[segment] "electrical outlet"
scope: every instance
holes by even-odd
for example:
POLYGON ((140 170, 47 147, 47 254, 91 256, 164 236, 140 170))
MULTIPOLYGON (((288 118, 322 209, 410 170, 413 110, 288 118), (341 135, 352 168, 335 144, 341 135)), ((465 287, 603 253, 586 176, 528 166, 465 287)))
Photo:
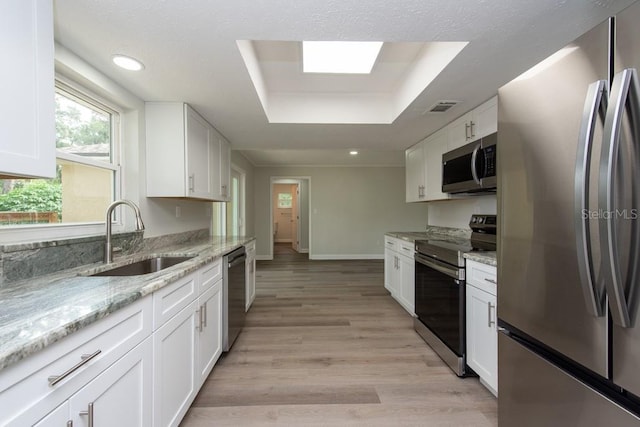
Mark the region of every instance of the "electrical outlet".
POLYGON ((180 218, 181 216, 181 208, 180 206, 176 206, 175 210, 175 214, 176 218, 180 218))

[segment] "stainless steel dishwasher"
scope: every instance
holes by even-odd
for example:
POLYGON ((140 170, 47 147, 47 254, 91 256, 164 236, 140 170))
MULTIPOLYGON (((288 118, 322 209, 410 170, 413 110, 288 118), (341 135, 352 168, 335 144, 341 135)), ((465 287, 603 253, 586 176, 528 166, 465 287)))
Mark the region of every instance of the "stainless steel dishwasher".
POLYGON ((245 320, 245 296, 246 272, 245 267, 246 255, 244 246, 243 246, 227 254, 223 258, 223 351, 227 352, 231 347, 244 326, 245 320))

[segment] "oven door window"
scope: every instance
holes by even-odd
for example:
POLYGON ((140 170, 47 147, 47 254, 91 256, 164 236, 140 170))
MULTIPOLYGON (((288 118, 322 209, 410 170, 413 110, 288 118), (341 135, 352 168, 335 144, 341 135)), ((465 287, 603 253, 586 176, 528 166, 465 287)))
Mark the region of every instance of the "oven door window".
POLYGON ((449 276, 419 262, 415 263, 415 307, 417 318, 453 351, 459 356, 463 355, 465 347, 464 342, 465 338, 463 324, 465 326, 464 309, 461 305, 465 302, 464 289, 464 282, 456 283, 456 279, 449 276))

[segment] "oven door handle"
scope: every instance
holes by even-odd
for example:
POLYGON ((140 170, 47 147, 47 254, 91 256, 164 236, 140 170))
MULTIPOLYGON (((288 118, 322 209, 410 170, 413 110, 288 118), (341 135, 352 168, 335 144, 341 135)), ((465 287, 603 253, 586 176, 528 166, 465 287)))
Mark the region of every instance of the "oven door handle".
POLYGON ((416 253, 414 256, 415 261, 431 268, 446 275, 459 280, 464 279, 459 274, 459 269, 454 267, 450 267, 446 265, 442 265, 443 263, 437 260, 432 259, 428 258, 416 253))

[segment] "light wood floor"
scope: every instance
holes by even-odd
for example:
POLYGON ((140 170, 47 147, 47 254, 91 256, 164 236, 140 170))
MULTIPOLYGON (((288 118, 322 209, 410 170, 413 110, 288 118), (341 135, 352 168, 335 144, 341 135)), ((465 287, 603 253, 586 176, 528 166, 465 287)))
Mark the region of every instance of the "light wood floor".
POLYGON ((390 296, 383 286, 383 261, 309 261, 305 254, 277 250, 275 260, 258 262, 256 299, 248 314, 246 326, 229 353, 220 359, 182 423, 184 427, 209 426, 406 426, 497 426, 497 401, 475 378, 458 379, 412 329, 412 319, 390 296))

